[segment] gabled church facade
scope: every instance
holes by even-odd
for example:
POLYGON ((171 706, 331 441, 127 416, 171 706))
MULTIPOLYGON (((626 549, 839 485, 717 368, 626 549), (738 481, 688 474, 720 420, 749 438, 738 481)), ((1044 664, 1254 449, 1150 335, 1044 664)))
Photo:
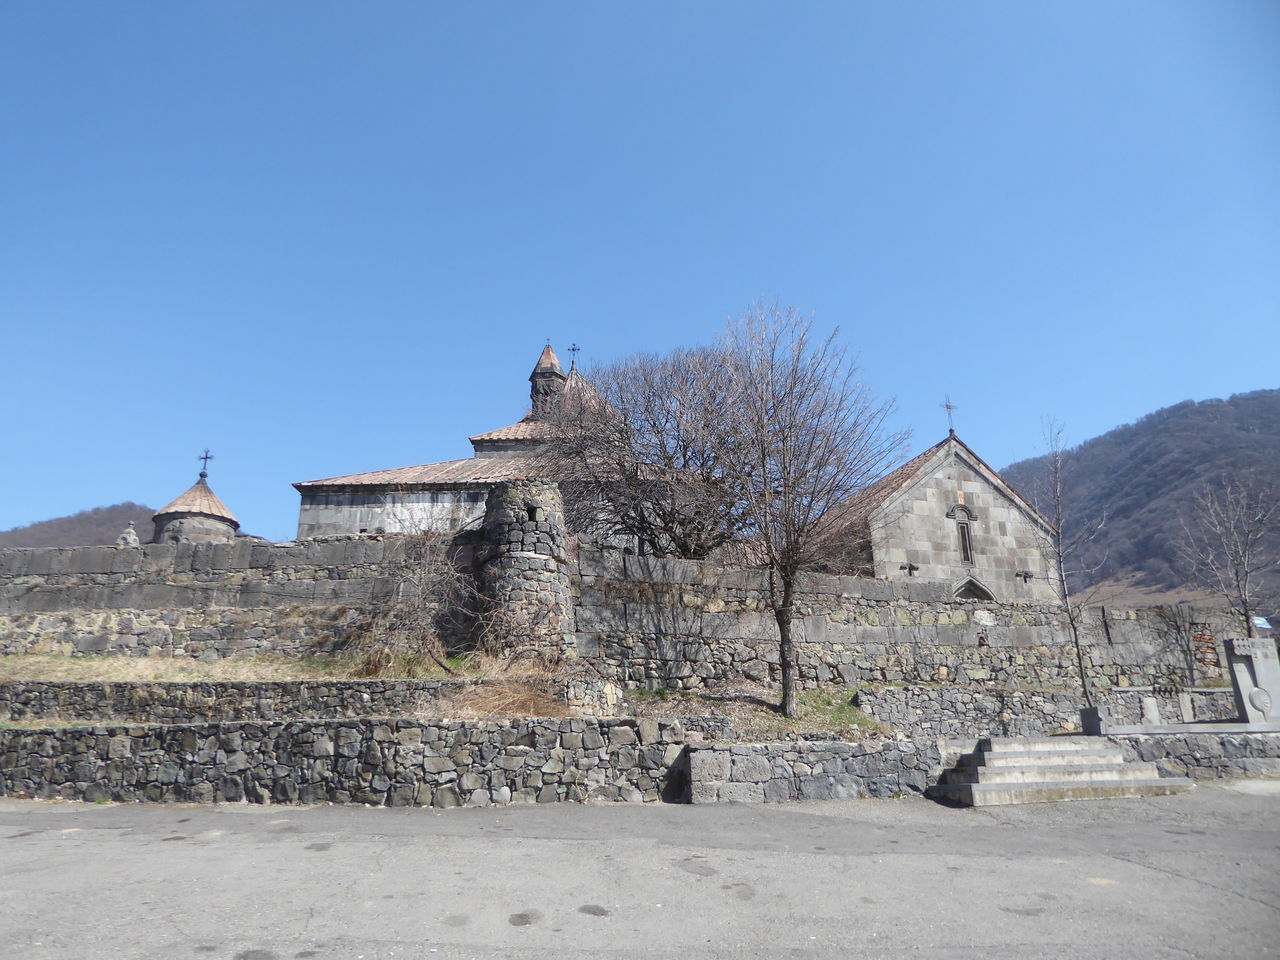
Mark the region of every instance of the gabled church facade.
POLYGON ((913 578, 945 583, 956 598, 1005 602, 1058 602, 1054 569, 1048 549, 1054 527, 952 431, 947 438, 920 454, 870 488, 861 500, 865 534, 870 538, 872 571, 877 579, 913 578))

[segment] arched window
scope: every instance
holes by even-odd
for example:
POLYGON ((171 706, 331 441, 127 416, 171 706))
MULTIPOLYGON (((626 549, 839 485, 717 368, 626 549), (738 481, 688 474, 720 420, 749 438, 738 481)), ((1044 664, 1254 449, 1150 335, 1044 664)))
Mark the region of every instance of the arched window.
POLYGON ((972 525, 977 518, 975 513, 964 504, 957 504, 946 513, 946 517, 956 520, 958 549, 962 564, 974 564, 972 525))

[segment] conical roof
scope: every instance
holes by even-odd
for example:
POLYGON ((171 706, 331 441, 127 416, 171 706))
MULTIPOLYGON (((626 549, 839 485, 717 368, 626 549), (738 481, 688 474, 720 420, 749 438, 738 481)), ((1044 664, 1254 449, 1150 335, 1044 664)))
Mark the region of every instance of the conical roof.
POLYGON ((564 377, 564 372, 557 357, 549 342, 543 349, 531 376, 547 373, 553 373, 564 377))
POLYGON ((206 483, 207 474, 202 472, 196 483, 153 516, 157 518, 164 515, 186 513, 203 515, 227 521, 238 529, 239 522, 206 483))

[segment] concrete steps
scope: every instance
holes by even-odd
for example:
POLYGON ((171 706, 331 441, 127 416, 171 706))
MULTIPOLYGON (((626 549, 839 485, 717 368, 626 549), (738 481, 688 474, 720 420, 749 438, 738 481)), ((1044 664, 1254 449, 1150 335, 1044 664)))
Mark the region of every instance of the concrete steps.
POLYGON ((1096 738, 990 738, 979 741, 977 751, 962 758, 932 791, 934 795, 960 804, 976 806, 1166 795, 1193 790, 1193 782, 1182 777, 1161 778, 1153 763, 1126 763, 1120 750, 1096 738))

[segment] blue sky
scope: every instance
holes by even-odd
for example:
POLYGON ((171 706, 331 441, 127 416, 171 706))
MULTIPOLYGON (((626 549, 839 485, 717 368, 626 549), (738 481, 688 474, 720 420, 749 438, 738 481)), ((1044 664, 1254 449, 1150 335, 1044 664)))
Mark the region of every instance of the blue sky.
POLYGON ((200 449, 212 447, 211 483, 250 532, 282 540, 293 536, 298 498, 290 482, 467 456, 466 436, 518 420, 527 407, 527 376, 544 341, 581 343, 583 364, 712 340, 726 319, 761 297, 800 307, 822 327, 839 326, 878 393, 894 397, 919 449, 944 435, 943 394, 953 397, 959 433, 995 466, 1042 452, 1041 420, 1058 417, 1076 442, 1175 402, 1280 386, 1280 3, 1248 2, 500 4, 309 3, 9 3, 0 8, 0 283, 6 410, 0 468, 0 529, 131 498, 158 508, 194 481, 200 449))

